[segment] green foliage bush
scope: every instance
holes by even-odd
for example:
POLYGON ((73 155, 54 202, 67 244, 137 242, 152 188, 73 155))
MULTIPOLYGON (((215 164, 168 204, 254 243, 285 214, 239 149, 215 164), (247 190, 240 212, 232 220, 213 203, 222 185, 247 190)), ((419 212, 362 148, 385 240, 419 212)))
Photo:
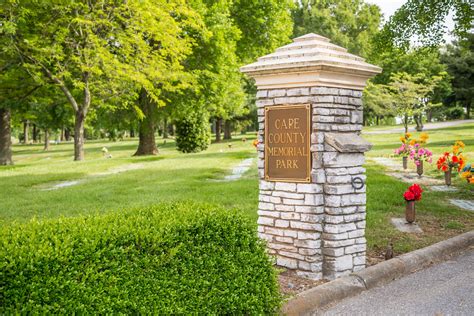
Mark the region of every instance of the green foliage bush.
POLYGON ((1 228, 0 313, 98 313, 209 314, 260 314, 275 313, 279 307, 280 299, 275 272, 256 233, 255 226, 241 215, 204 205, 188 204, 167 204, 149 208, 92 217, 80 217, 41 221, 32 221, 26 224, 15 224, 1 228))
POLYGON ((455 107, 447 108, 445 112, 446 114, 446 118, 449 120, 461 119, 464 114, 464 109, 461 107, 457 106, 455 107))
POLYGON ((207 149, 210 143, 210 129, 207 115, 198 111, 190 112, 184 117, 177 120, 176 125, 176 145, 179 151, 186 153, 198 152, 207 149))

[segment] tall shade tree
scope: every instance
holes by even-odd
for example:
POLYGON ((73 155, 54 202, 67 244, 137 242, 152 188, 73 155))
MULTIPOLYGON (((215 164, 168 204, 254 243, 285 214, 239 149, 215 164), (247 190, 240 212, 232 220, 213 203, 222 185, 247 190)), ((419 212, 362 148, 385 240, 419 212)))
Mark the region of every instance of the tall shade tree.
POLYGON ((296 7, 293 12, 294 24, 294 36, 300 36, 312 32, 329 38, 332 42, 347 48, 350 53, 366 57, 370 56, 372 38, 379 30, 382 15, 378 6, 366 3, 362 0, 302 0, 297 2, 296 7))
POLYGON ((466 109, 466 118, 470 119, 470 113, 472 109, 474 101, 474 33, 469 33, 463 42, 455 42, 454 45, 448 45, 446 51, 442 56, 442 61, 447 65, 447 69, 452 78, 451 82, 455 100, 461 103, 466 109))
POLYGON ((10 53, 19 55, 23 61, 23 66, 35 77, 55 84, 62 92, 74 110, 75 116, 74 143, 74 160, 84 160, 84 126, 86 117, 92 105, 100 105, 99 94, 110 94, 131 93, 124 88, 132 84, 146 90, 148 97, 158 102, 158 94, 154 80, 166 76, 179 68, 179 61, 190 46, 190 42, 181 36, 183 33, 178 20, 188 13, 184 0, 167 1, 163 0, 126 1, 112 0, 80 1, 34 1, 12 0, 2 3, 1 8, 6 18, 2 32, 9 40, 10 53))

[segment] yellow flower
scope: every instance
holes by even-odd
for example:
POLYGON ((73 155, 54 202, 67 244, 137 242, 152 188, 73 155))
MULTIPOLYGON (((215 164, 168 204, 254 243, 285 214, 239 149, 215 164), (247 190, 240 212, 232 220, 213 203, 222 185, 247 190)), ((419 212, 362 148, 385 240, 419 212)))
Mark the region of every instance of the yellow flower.
POLYGON ((455 145, 454 145, 452 150, 454 154, 458 154, 459 150, 459 146, 455 145))
POLYGON ((465 144, 461 141, 456 141, 455 144, 456 145, 463 149, 465 148, 465 144))
POLYGON ((411 137, 411 133, 406 133, 405 135, 405 139, 406 137, 407 139, 411 137))
POLYGON ((466 171, 466 172, 461 173, 461 177, 464 178, 469 178, 471 176, 471 172, 470 171, 466 171))
POLYGON ((404 143, 406 142, 404 141, 406 141, 404 137, 402 137, 404 136, 400 137, 401 142, 404 143))
POLYGON ((414 140, 411 140, 409 144, 412 146, 416 144, 416 140, 412 139, 414 140))

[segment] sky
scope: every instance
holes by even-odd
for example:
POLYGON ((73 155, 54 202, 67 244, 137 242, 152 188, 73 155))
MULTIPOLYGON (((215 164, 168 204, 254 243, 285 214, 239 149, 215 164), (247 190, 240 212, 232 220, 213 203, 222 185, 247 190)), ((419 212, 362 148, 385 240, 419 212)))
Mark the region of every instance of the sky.
MULTIPOLYGON (((365 2, 378 5, 381 9, 384 16, 384 21, 387 21, 392 14, 408 0, 365 0, 365 2)), ((452 13, 446 19, 446 25, 449 31, 445 34, 444 38, 449 44, 454 38, 448 33, 454 29, 454 23, 452 13)))

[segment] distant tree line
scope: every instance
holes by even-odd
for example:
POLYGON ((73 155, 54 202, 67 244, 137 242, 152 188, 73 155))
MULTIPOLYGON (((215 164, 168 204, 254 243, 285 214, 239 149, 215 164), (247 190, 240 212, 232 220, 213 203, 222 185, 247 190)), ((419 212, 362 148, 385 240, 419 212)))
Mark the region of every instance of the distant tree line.
POLYGON ((84 139, 138 137, 139 141, 135 155, 157 154, 156 134, 166 137, 176 136, 177 148, 185 153, 207 149, 211 128, 216 142, 233 137, 231 132, 256 130, 255 84, 239 72, 239 67, 289 42, 291 38, 312 32, 326 36, 335 43, 385 69, 370 82, 364 94, 365 125, 392 122, 398 115, 406 124, 413 119, 421 129, 424 121, 469 117, 473 98, 473 35, 468 31, 472 23, 472 8, 465 0, 409 0, 385 24, 379 7, 360 0, 259 0, 154 0, 132 1, 105 0, 85 1, 33 1, 13 0, 0 3, 0 164, 12 164, 11 135, 23 143, 44 142, 44 149, 48 150, 50 140, 74 141, 74 160, 84 160, 84 139), (450 45, 442 45, 443 21, 450 9, 455 12, 457 41, 450 45), (412 43, 415 36, 419 43, 412 43))

